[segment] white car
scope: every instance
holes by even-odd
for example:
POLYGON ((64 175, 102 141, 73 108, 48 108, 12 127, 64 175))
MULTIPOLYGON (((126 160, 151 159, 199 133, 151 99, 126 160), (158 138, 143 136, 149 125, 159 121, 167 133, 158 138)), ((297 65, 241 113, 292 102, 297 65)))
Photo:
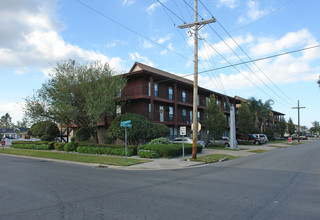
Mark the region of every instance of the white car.
MULTIPOLYGON (((193 143, 193 139, 188 137, 178 137, 174 139, 173 139, 172 143, 183 143, 184 140, 184 143, 187 143, 192 144, 193 143)), ((204 149, 205 145, 204 141, 199 140, 198 139, 197 144, 200 144, 204 149)))

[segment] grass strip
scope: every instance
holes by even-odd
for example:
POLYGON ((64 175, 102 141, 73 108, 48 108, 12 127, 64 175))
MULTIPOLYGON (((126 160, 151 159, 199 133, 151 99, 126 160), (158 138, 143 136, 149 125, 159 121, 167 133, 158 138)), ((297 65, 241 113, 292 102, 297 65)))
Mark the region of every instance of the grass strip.
POLYGON ((229 155, 221 154, 209 154, 211 155, 206 155, 197 157, 197 159, 195 160, 191 160, 194 161, 209 163, 212 163, 219 162, 219 160, 226 157, 227 157, 229 161, 230 160, 235 159, 240 157, 238 157, 229 155))
POLYGON ((220 147, 208 146, 210 147, 205 147, 205 149, 210 149, 221 150, 225 150, 238 151, 242 149, 233 149, 224 147, 220 147))
POLYGON ((259 149, 261 150, 252 150, 247 152, 258 153, 263 153, 269 151, 267 150, 263 150, 259 149))
POLYGON ((110 156, 88 155, 72 153, 62 152, 42 151, 32 150, 10 149, 6 148, 0 150, 0 153, 4 154, 8 154, 26 156, 41 158, 57 159, 60 160, 70 161, 86 163, 93 163, 106 165, 123 166, 128 166, 137 164, 145 162, 149 161, 147 160, 136 159, 128 158, 127 160, 127 164, 125 161, 125 157, 114 156, 110 156))

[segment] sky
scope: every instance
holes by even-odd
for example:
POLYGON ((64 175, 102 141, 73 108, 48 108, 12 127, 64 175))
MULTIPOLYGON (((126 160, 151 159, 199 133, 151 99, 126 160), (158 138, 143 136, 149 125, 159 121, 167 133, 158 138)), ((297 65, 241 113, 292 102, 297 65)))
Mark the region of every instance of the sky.
MULTIPOLYGON (((180 29, 178 25, 195 22, 194 0, 155 0, 149 1, 133 0, 0 0, 0 116, 9 113, 14 123, 22 120, 25 97, 31 97, 45 83, 56 64, 68 59, 73 59, 84 64, 97 60, 108 62, 113 69, 119 73, 127 73, 135 62, 140 62, 193 80, 193 33, 194 29, 180 29)), ((320 38, 319 16, 320 0, 198 0, 198 20, 207 20, 214 17, 216 22, 205 25, 199 31, 199 86, 230 96, 239 96, 245 98, 253 97, 264 102, 270 99, 274 101, 272 106, 273 110, 284 113, 287 121, 291 116, 294 123, 298 123, 297 109, 291 109, 301 103, 300 124, 311 128, 313 121, 320 121, 320 89, 317 83, 320 75, 320 47, 318 47, 320 38)))

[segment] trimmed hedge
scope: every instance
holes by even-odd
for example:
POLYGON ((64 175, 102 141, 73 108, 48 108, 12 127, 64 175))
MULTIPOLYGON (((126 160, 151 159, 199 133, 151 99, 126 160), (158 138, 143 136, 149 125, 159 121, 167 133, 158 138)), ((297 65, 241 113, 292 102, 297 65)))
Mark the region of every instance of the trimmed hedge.
POLYGON ((55 142, 54 145, 54 149, 58 151, 64 151, 64 149, 65 143, 57 142, 55 142))
MULTIPOLYGON (((81 153, 94 154, 106 154, 110 155, 125 156, 125 148, 119 148, 101 147, 84 147, 80 146, 77 148, 77 152, 81 153)), ((135 155, 132 153, 134 152, 133 149, 129 149, 128 147, 127 152, 127 156, 131 156, 135 155)))
MULTIPOLYGON (((176 144, 149 144, 142 146, 138 147, 138 151, 143 150, 148 150, 152 151, 156 153, 161 157, 165 157, 165 158, 181 156, 182 154, 182 144, 174 143, 176 144)), ((192 152, 192 144, 184 144, 184 150, 185 154, 191 154, 192 152)), ((202 146, 198 144, 197 145, 197 151, 198 153, 202 151, 202 146)))
POLYGON ((64 145, 64 151, 68 152, 72 152, 76 151, 78 147, 78 143, 76 142, 70 142, 64 145))
POLYGON ((11 143, 13 147, 14 145, 18 144, 25 144, 40 145, 47 144, 50 142, 48 141, 14 141, 11 143))
POLYGON ((23 149, 27 149, 42 150, 50 150, 49 147, 49 145, 47 144, 40 144, 42 145, 36 144, 15 144, 11 146, 14 148, 23 149))
MULTIPOLYGON (((125 149, 125 145, 106 144, 98 144, 87 142, 78 142, 78 146, 81 147, 95 147, 110 148, 117 149, 117 148, 121 149, 125 149)), ((137 155, 138 149, 137 151, 138 147, 139 146, 133 145, 128 145, 127 148, 133 151, 133 155, 137 155)))
POLYGON ((161 157, 155 152, 150 150, 139 150, 138 152, 138 156, 142 158, 157 158, 161 157))

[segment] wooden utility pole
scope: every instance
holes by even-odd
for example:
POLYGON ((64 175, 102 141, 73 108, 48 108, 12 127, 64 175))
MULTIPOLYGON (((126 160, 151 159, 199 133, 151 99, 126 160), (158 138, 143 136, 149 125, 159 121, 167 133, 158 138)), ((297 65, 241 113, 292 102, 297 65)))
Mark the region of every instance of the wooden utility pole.
POLYGON ((299 103, 299 99, 298 102, 298 106, 296 107, 292 107, 292 109, 298 109, 298 142, 300 142, 300 109, 302 108, 306 108, 304 107, 300 107, 299 103))
POLYGON ((194 8, 195 14, 195 21, 194 23, 186 24, 178 26, 178 27, 182 29, 185 28, 189 28, 193 27, 194 31, 194 77, 193 98, 193 129, 192 127, 193 132, 193 136, 192 155, 192 159, 196 159, 196 155, 197 151, 196 147, 197 143, 198 127, 198 110, 197 106, 198 88, 198 30, 204 26, 205 24, 212 23, 216 21, 215 18, 214 18, 207 20, 203 20, 199 22, 198 21, 198 11, 197 0, 194 1, 195 10, 194 8))

